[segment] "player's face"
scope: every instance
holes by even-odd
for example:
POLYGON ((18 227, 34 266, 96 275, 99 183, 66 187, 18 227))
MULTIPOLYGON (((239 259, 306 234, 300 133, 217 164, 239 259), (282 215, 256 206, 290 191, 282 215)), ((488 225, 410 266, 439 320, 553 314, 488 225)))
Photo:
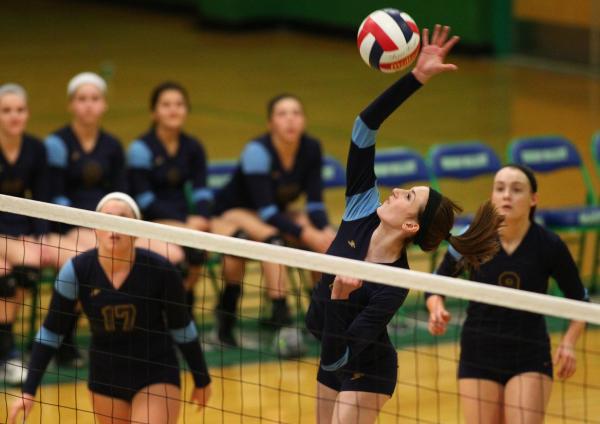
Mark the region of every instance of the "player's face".
POLYGON ((417 186, 407 190, 398 188, 393 189, 391 194, 388 198, 377 210, 378 215, 382 222, 395 229, 402 230, 410 233, 418 231, 418 216, 420 212, 424 210, 429 196, 429 188, 425 186, 417 186))
POLYGON ((10 137, 21 137, 25 131, 29 115, 26 99, 16 94, 8 93, 0 97, 0 132, 10 137))
POLYGON ((157 126, 161 126, 171 130, 181 130, 187 117, 188 111, 188 107, 185 99, 182 93, 177 90, 166 90, 160 94, 160 95, 153 112, 153 119, 157 126))
POLYGON ((269 123, 269 130, 273 136, 285 142, 293 143, 298 142, 305 130, 305 117, 302 105, 299 101, 293 98, 283 98, 275 104, 269 123))
POLYGON ((492 202, 499 214, 505 217, 506 222, 524 219, 529 219, 529 215, 531 208, 537 204, 537 195, 532 193, 530 184, 525 174, 516 168, 507 167, 500 170, 496 175, 494 180, 492 196, 492 202))
MULTIPOLYGON (((127 235, 101 230, 96 230, 99 247, 101 251, 106 255, 116 255, 129 256, 133 247, 135 242, 135 238, 127 235)), ((112 215, 121 216, 129 218, 133 218, 135 217, 133 212, 126 203, 118 200, 110 200, 102 208, 100 212, 112 215)))
POLYGON ((69 110, 73 115, 74 119, 84 125, 88 126, 99 125, 101 119, 107 108, 105 97, 101 90, 93 84, 83 84, 77 88, 77 89, 70 99, 69 106, 69 110))

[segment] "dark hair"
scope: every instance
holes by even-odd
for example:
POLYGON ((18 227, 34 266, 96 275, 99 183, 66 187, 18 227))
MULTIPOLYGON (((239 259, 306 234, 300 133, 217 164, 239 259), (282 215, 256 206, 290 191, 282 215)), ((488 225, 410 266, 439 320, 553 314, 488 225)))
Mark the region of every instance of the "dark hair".
MULTIPOLYGON (((528 180, 530 187, 532 193, 537 193, 538 189, 537 179, 536 178, 533 170, 529 167, 525 165, 510 163, 510 164, 503 166, 498 172, 503 169, 507 168, 511 168, 516 169, 520 171, 525 175, 528 180)), ((537 206, 533 205, 530 210, 529 217, 530 221, 534 221, 535 213, 537 206)))
POLYGON ((187 90, 180 84, 176 82, 171 81, 167 81, 158 85, 152 90, 150 98, 150 110, 154 111, 159 100, 161 95, 166 91, 174 90, 179 92, 183 97, 186 105, 189 111, 191 105, 190 104, 189 96, 187 90))
POLYGON ((432 218, 431 222, 426 233, 421 236, 420 246, 423 251, 433 251, 445 240, 463 256, 462 260, 466 268, 475 269, 492 258, 499 250, 500 246, 498 236, 498 230, 503 221, 503 217, 498 214, 490 200, 480 206, 471 224, 465 233, 459 236, 450 235, 450 231, 454 225, 455 215, 462 212, 462 208, 449 198, 442 196, 440 203, 432 218))
POLYGON ((287 93, 282 93, 277 95, 270 99, 267 103, 267 119, 269 120, 271 119, 276 105, 282 100, 287 99, 291 99, 296 100, 304 109, 304 105, 301 99, 297 96, 293 94, 287 93))

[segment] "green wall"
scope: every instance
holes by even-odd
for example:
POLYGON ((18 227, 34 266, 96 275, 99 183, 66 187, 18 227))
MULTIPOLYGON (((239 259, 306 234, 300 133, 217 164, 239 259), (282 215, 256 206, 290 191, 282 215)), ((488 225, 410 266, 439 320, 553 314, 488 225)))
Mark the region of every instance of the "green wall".
POLYGON ((196 0, 199 13, 202 18, 213 22, 231 25, 245 24, 276 20, 331 27, 331 28, 352 30, 357 29, 362 19, 372 11, 383 7, 394 7, 408 12, 417 22, 420 27, 430 27, 436 23, 444 23, 452 26, 457 34, 461 35, 464 44, 475 47, 495 47, 494 34, 498 25, 502 28, 503 22, 493 22, 494 16, 501 16, 497 12, 511 2, 504 0, 406 0, 392 2, 380 0, 326 0, 322 1, 310 0, 280 1, 276 0, 196 0))

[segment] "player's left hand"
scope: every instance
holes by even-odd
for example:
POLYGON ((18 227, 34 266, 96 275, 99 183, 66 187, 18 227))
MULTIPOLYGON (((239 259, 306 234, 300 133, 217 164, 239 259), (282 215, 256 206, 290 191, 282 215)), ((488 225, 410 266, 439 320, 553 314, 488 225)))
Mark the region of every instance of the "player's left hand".
POLYGON ((356 290, 362 287, 363 281, 352 277, 340 276, 339 275, 335 277, 332 287, 331 300, 344 300, 348 299, 351 293, 356 290))
POLYGON ((199 215, 191 215, 187 217, 186 222, 186 226, 193 229, 200 231, 208 231, 210 227, 210 223, 209 220, 199 215))
POLYGON ((576 359, 575 346, 569 343, 562 341, 555 352, 553 360, 554 366, 556 367, 557 373, 558 378, 562 379, 566 379, 570 377, 575 373, 576 369, 576 359))
POLYGON ((207 405, 212 393, 211 385, 210 384, 202 388, 196 387, 192 390, 191 398, 191 402, 197 405, 198 411, 207 405))
POLYGON ((454 71, 458 69, 455 64, 444 63, 446 56, 459 40, 459 36, 452 36, 449 40, 450 26, 444 26, 436 25, 430 40, 429 37, 429 30, 425 28, 422 34, 422 48, 417 60, 417 62, 412 72, 418 81, 424 84, 432 77, 440 73, 450 71, 454 71))

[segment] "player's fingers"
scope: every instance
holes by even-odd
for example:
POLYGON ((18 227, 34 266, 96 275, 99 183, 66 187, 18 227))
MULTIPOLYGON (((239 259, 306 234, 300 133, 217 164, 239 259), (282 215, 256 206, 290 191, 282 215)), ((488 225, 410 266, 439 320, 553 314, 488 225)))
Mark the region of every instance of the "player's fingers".
POLYGON ((443 321, 447 323, 448 322, 451 320, 451 313, 444 309, 442 311, 441 317, 443 321))
POLYGON ((444 26, 443 26, 440 32, 440 35, 438 39, 438 44, 440 47, 443 46, 447 39, 450 32, 450 27, 446 25, 444 26))
POLYGON ((458 67, 454 64, 443 64, 439 66, 442 71, 454 71, 458 70, 458 67))
POLYGON ((422 38, 421 43, 422 41, 422 46, 425 47, 429 45, 429 30, 428 28, 424 28, 422 32, 422 38))
POLYGON ((459 42, 460 38, 461 37, 454 35, 456 36, 451 37, 442 47, 442 53, 444 56, 448 54, 451 49, 459 42))
POLYGON ((434 45, 438 45, 438 41, 440 36, 441 26, 438 24, 437 23, 434 27, 433 36, 432 34, 431 40, 431 44, 434 45))
POLYGON ((565 363, 564 378, 568 378, 572 376, 575 372, 576 368, 576 362, 574 358, 570 357, 569 357, 565 363))

